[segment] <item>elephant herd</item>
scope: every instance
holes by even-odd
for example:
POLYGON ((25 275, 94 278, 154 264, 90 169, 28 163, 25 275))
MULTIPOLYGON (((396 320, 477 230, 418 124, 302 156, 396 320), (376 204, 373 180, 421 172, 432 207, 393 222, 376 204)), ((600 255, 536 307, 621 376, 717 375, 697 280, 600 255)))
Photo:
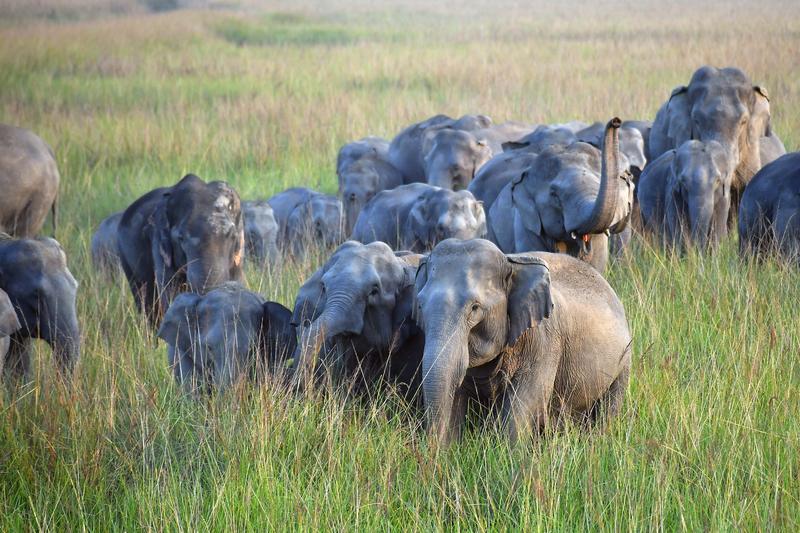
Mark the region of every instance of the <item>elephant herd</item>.
MULTIPOLYGON (((777 254, 797 263, 800 251, 800 153, 787 154, 771 123, 769 95, 738 69, 702 67, 661 106, 653 122, 639 120, 539 125, 511 122, 496 124, 486 115, 435 116, 401 130, 391 141, 371 136, 343 145, 336 160, 339 197, 303 188, 290 188, 266 200, 243 201, 226 182, 206 182, 191 173, 173 185, 152 190, 100 223, 91 242, 92 259, 99 273, 124 272, 136 304, 158 337, 166 341, 169 365, 177 382, 193 395, 227 388, 246 376, 256 380, 273 373, 299 392, 328 378, 363 392, 389 382, 424 410, 428 433, 444 443, 460 435, 468 406, 499 418, 510 438, 536 432, 565 417, 591 425, 615 415, 623 401, 631 369, 631 334, 622 303, 603 275, 610 253, 623 253, 635 234, 647 233, 679 252, 691 246, 712 253, 737 220, 741 254, 777 254), (249 290, 244 286, 243 262, 276 262, 290 255, 299 259, 314 249, 328 258, 300 287, 292 311, 249 290)), ((77 288, 59 243, 51 238, 35 237, 51 209, 55 225, 59 176, 51 149, 27 130, 0 125, 0 357, 7 375, 25 376, 31 337, 50 342, 61 374, 68 379, 81 349, 75 303, 77 288)))

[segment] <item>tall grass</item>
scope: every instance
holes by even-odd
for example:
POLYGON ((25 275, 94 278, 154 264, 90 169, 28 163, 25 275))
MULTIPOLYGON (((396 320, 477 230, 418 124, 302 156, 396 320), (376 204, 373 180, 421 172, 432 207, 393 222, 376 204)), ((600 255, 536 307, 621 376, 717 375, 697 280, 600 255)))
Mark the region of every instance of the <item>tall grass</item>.
MULTIPOLYGON (((54 23, 36 19, 0 29, 0 120, 32 128, 55 147, 62 176, 60 235, 80 287, 79 305, 84 347, 72 390, 57 383, 48 347, 37 346, 31 383, 0 398, 0 529, 328 529, 731 529, 798 529, 800 525, 800 362, 800 272, 772 260, 760 265, 739 260, 733 236, 715 256, 674 257, 638 239, 629 256, 613 263, 607 276, 625 304, 634 337, 634 371, 623 412, 604 434, 569 428, 536 442, 510 446, 491 423, 471 430, 462 442, 437 455, 428 448, 415 412, 391 395, 363 403, 334 394, 296 399, 273 385, 242 388, 200 404, 182 398, 167 369, 165 347, 151 340, 122 280, 97 277, 90 265, 88 243, 95 224, 151 188, 174 182, 189 170, 209 179, 227 179, 247 198, 263 198, 293 184, 335 192, 334 156, 341 143, 369 134, 389 136, 408 123, 436 113, 484 112, 498 120, 555 121, 653 117, 660 103, 701 64, 738 65, 771 93, 774 127, 791 150, 800 146, 800 80, 796 58, 800 15, 791 3, 675 5, 605 3, 598 6, 494 3, 491 8, 468 2, 410 3, 401 8, 351 0, 346 4, 322 1, 297 3, 243 3, 247 13, 189 11, 54 23)), ((325 257, 263 270, 248 266, 248 285, 269 298, 291 306, 296 289, 325 257)))

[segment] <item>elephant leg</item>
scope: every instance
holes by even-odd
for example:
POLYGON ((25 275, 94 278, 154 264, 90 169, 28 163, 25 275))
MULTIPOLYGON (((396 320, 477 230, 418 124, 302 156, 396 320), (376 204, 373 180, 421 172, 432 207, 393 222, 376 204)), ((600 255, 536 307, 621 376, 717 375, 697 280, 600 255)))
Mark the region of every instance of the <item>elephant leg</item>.
POLYGON ((545 429, 548 424, 548 418, 557 370, 557 366, 549 355, 541 354, 531 368, 520 372, 511 382, 505 394, 502 409, 502 418, 512 443, 522 437, 545 429))
POLYGON ((605 425, 613 418, 617 416, 622 406, 628 385, 630 374, 630 367, 626 367, 611 384, 609 388, 604 394, 596 403, 588 420, 590 425, 599 426, 605 425))
POLYGON ((30 348, 31 342, 29 338, 12 336, 10 344, 2 369, 4 373, 4 377, 10 381, 17 383, 28 375, 30 371, 30 348))

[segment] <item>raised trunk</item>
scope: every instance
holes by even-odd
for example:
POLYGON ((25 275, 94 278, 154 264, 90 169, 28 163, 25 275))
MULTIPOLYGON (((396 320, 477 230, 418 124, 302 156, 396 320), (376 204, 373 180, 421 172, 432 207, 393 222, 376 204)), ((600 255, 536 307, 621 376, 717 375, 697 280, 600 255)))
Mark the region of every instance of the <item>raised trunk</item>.
POLYGON ((592 210, 581 225, 574 231, 579 235, 584 235, 605 232, 613 223, 617 208, 620 169, 619 144, 618 130, 621 124, 621 120, 615 117, 606 125, 602 153, 601 180, 597 198, 592 210))
POLYGON ((449 325, 446 327, 426 328, 426 339, 422 365, 422 382, 428 433, 441 444, 447 444, 453 436, 453 430, 463 422, 454 418, 462 413, 453 413, 453 403, 456 392, 463 382, 469 362, 466 334, 459 332, 449 325))

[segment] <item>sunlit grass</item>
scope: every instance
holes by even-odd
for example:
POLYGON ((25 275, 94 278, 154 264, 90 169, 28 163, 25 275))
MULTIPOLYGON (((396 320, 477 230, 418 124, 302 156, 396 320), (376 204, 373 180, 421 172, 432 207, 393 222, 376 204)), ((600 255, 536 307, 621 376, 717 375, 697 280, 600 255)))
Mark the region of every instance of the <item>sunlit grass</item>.
MULTIPOLYGON (((715 256, 674 256, 638 239, 628 257, 613 262, 607 277, 624 302, 634 337, 633 375, 622 414, 603 435, 570 428, 537 442, 511 447, 493 424, 476 427, 458 444, 436 456, 428 447, 415 412, 391 394, 372 403, 343 398, 342 392, 298 399, 273 384, 241 388, 200 404, 183 399, 167 368, 164 344, 156 344, 135 312, 125 281, 101 278, 92 271, 87 246, 98 221, 153 187, 175 182, 186 172, 231 182, 245 198, 265 198, 292 184, 335 192, 335 154, 341 143, 370 134, 389 137, 406 124, 436 113, 486 112, 497 120, 539 122, 653 117, 660 103, 701 64, 738 65, 770 92, 774 127, 791 150, 800 146, 800 79, 797 68, 800 15, 791 3, 682 5, 497 3, 491 11, 468 2, 412 3, 403 8, 357 1, 290 4, 242 2, 244 11, 183 11, 151 16, 127 2, 129 16, 113 17, 112 3, 55 1, 53 21, 33 20, 28 13, 0 31, 0 120, 32 128, 54 146, 63 178, 59 235, 77 279, 84 348, 72 391, 56 382, 48 347, 38 346, 31 384, 0 399, 0 529, 360 529, 596 529, 798 529, 800 512, 800 391, 800 272, 774 261, 758 264, 739 260, 733 236, 715 256)), ((299 284, 325 259, 320 252, 301 262, 246 270, 250 288, 291 308, 299 284)))

